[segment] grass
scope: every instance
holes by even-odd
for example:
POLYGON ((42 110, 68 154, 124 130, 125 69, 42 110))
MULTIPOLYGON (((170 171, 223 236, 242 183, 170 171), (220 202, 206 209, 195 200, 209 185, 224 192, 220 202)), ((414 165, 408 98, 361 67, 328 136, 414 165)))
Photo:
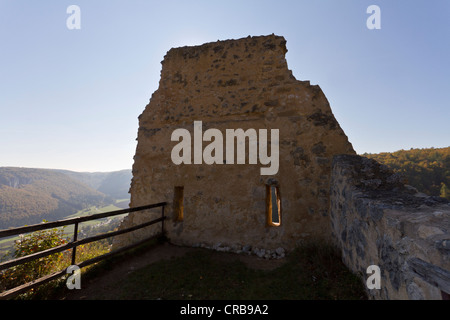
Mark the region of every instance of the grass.
MULTIPOLYGON (((109 205, 99 208, 96 206, 92 206, 88 208, 81 210, 74 214, 66 217, 63 219, 65 219, 88 216, 111 211, 121 210, 121 208, 113 204, 109 204, 109 205)), ((85 222, 87 224, 94 224, 98 223, 98 219, 93 221, 85 222)))
POLYGON ((284 264, 273 270, 259 270, 248 267, 233 254, 229 253, 220 253, 210 250, 202 249, 189 253, 182 257, 157 262, 136 271, 119 280, 107 290, 107 296, 97 296, 92 299, 106 299, 141 300, 145 299, 190 300, 231 300, 242 299, 251 300, 255 299, 270 300, 286 299, 291 300, 333 300, 337 299, 352 300, 366 299, 366 295, 360 278, 350 272, 342 263, 338 251, 332 246, 318 242, 312 242, 297 249, 288 255, 284 264))
MULTIPOLYGON (((180 257, 156 262, 127 274, 90 295, 88 299, 153 300, 157 299, 170 300, 327 300, 366 300, 366 295, 363 283, 359 277, 351 273, 341 261, 340 253, 333 245, 319 241, 311 241, 291 252, 277 268, 270 270, 251 268, 240 259, 241 255, 213 251, 199 248, 180 257)), ((82 283, 91 282, 94 286, 96 278, 115 268, 116 263, 126 261, 146 252, 156 245, 157 240, 123 254, 110 258, 82 271, 82 283)), ((32 292, 22 295, 17 299, 61 299, 67 292, 64 278, 40 287, 32 292)), ((94 245, 81 248, 77 255, 80 261, 105 253, 108 249, 103 245, 94 245)), ((61 268, 69 263, 66 255, 61 261, 61 268)), ((265 263, 254 257, 251 264, 265 263)))

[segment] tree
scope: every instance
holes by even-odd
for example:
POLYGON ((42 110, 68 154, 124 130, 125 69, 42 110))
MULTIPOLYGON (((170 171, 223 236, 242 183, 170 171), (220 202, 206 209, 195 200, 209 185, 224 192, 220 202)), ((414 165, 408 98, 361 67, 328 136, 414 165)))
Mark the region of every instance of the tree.
MULTIPOLYGON (((9 289, 37 279, 52 272, 56 269, 58 269, 58 264, 63 257, 63 253, 55 253, 48 256, 33 260, 8 269, 0 273, 0 291, 9 289)), ((20 239, 15 242, 13 258, 18 258, 32 254, 61 245, 66 244, 67 240, 64 235, 63 229, 54 228, 54 229, 38 231, 25 235, 21 235, 20 239)))

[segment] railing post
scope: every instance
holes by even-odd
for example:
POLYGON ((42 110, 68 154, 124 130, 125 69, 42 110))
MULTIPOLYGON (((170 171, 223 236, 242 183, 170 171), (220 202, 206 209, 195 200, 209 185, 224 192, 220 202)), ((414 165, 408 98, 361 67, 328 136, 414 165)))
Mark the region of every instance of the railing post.
MULTIPOLYGON (((79 245, 96 241, 137 230, 154 224, 160 222, 162 223, 162 232, 164 236, 165 205, 168 203, 164 202, 151 205, 120 210, 97 214, 92 216, 73 218, 65 220, 50 222, 44 225, 40 224, 4 230, 0 230, 0 238, 11 236, 18 234, 41 230, 49 229, 54 227, 74 225, 74 233, 72 242, 39 252, 27 256, 14 259, 10 261, 0 263, 0 270, 2 270, 47 256, 54 253, 72 249, 72 265, 76 265, 76 242, 79 245), (78 235, 79 223, 116 215, 140 211, 154 208, 162 206, 161 218, 157 219, 132 227, 95 236, 84 238, 78 242, 78 235)), ((45 276, 33 281, 6 291, 0 293, 0 299, 10 298, 37 286, 57 278, 66 273, 65 269, 51 275, 45 276)), ((155 234, 145 240, 100 256, 81 262, 78 266, 81 268, 132 248, 134 248, 151 239, 155 239, 155 234)))
MULTIPOLYGON (((74 225, 74 231, 73 242, 75 242, 77 241, 78 227, 78 222, 75 222, 74 225)), ((76 250, 77 246, 74 246, 72 249, 72 260, 71 264, 74 265, 75 265, 76 259, 76 250)))

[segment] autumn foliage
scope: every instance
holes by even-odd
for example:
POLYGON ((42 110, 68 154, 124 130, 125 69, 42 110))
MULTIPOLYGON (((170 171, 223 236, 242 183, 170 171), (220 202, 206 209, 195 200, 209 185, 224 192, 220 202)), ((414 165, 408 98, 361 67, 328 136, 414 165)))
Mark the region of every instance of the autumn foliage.
POLYGON ((393 153, 363 154, 363 156, 377 160, 377 161, 390 167, 396 172, 403 174, 408 180, 408 184, 412 185, 422 192, 432 196, 440 196, 450 200, 450 147, 437 149, 436 148, 422 149, 401 150, 393 153))

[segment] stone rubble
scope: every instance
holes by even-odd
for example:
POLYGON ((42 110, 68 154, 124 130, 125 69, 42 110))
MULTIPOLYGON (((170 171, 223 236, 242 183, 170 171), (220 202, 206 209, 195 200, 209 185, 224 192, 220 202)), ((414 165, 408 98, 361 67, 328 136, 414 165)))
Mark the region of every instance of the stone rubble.
POLYGON ((228 252, 232 253, 250 255, 254 255, 260 258, 269 260, 270 259, 280 259, 285 258, 286 252, 284 248, 280 247, 273 249, 269 249, 253 247, 250 245, 236 245, 228 246, 219 242, 211 246, 204 243, 197 243, 191 246, 197 248, 202 248, 214 250, 220 252, 228 252))

